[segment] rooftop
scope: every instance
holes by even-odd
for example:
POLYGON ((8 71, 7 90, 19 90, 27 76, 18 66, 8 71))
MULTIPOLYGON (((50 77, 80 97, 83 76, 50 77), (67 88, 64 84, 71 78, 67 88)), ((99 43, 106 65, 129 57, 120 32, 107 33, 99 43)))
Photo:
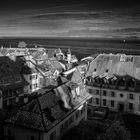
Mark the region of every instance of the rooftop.
MULTIPOLYGON (((112 83, 113 85, 113 80, 115 85, 115 80, 117 81, 116 84, 116 86, 124 86, 124 89, 132 87, 133 91, 139 90, 140 80, 140 56, 134 56, 122 54, 100 54, 91 62, 87 73, 86 72, 86 77, 91 77, 94 82, 100 86, 100 84, 104 84, 105 87, 111 86, 112 83)), ((122 88, 123 90, 123 87, 122 88)))
POLYGON ((89 94, 83 89, 81 91, 79 96, 75 98, 73 98, 71 90, 73 90, 71 85, 75 83, 68 82, 68 83, 63 84, 60 86, 56 88, 41 96, 34 99, 33 100, 22 107, 17 111, 16 115, 15 115, 9 119, 6 120, 7 123, 11 123, 16 125, 25 127, 42 131, 47 131, 52 128, 52 127, 58 123, 63 119, 77 107, 83 102, 84 102, 89 98, 89 94))

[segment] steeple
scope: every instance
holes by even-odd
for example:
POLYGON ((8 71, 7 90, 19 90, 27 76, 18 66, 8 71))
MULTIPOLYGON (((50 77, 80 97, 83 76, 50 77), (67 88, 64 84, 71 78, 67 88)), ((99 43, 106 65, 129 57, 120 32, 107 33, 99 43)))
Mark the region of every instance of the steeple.
POLYGON ((67 61, 70 62, 71 60, 71 51, 69 47, 67 54, 67 61))

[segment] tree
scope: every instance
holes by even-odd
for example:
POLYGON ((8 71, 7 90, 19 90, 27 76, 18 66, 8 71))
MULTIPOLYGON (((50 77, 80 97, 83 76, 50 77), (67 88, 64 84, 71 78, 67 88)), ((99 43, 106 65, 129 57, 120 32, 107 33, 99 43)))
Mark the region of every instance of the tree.
POLYGON ((81 121, 79 125, 69 130, 65 133, 63 135, 61 139, 62 140, 67 140, 65 139, 70 140, 97 140, 97 135, 98 135, 104 131, 101 130, 105 127, 104 126, 94 121, 81 121))
POLYGON ((20 41, 18 44, 18 47, 21 48, 25 48, 27 45, 24 41, 20 41))
POLYGON ((131 136, 129 132, 130 131, 127 131, 125 127, 121 125, 119 121, 114 122, 109 128, 107 128, 105 133, 100 135, 98 138, 98 140, 130 140, 131 136))

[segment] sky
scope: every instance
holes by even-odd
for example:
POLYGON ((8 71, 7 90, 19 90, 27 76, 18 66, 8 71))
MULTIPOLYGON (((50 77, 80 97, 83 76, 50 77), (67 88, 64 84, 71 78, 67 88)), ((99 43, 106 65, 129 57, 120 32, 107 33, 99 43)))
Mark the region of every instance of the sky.
POLYGON ((88 0, 73 0, 69 1, 63 0, 51 0, 41 1, 37 0, 11 1, 6 0, 4 1, 0 1, 0 37, 79 37, 102 38, 131 38, 140 39, 140 6, 137 1, 131 0, 102 0, 104 1, 98 0, 93 0, 92 2, 88 0))

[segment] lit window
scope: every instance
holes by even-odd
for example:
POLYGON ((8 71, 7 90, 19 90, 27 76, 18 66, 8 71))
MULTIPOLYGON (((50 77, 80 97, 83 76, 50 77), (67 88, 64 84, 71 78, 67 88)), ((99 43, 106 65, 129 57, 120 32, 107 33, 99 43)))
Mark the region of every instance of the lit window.
POLYGON ((55 140, 56 138, 56 131, 53 131, 50 135, 50 140, 55 140))

